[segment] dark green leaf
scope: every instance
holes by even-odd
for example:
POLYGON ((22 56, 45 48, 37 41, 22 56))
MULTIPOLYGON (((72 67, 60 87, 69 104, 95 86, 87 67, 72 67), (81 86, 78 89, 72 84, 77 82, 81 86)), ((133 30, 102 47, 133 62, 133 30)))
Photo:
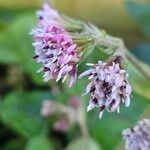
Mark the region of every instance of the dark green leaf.
POLYGON ((6 142, 3 146, 1 143, 0 148, 0 149, 5 150, 19 150, 23 149, 24 145, 24 141, 23 141, 19 139, 15 139, 7 141, 6 142))
POLYGON ((47 124, 43 118, 41 117, 40 112, 42 105, 42 101, 46 99, 50 99, 52 96, 47 92, 36 91, 34 92, 24 93, 18 92, 14 92, 8 95, 4 100, 1 107, 0 115, 2 122, 6 124, 6 125, 14 130, 19 134, 24 135, 22 136, 29 137, 34 136, 39 134, 47 132, 48 126, 47 128, 47 124))
POLYGON ((26 149, 27 150, 53 150, 52 144, 51 144, 49 139, 46 138, 48 137, 43 136, 39 136, 37 137, 31 138, 27 144, 26 149))
POLYGON ((90 138, 85 139, 83 138, 78 138, 78 139, 74 141, 69 144, 66 150, 87 150, 85 149, 90 150, 100 150, 101 149, 97 143, 97 142, 90 138))

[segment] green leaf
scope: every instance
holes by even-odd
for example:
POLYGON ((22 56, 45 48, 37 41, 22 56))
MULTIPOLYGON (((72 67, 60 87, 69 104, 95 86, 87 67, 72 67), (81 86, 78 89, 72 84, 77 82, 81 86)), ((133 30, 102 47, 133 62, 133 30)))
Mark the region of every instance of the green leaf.
POLYGON ((0 145, 0 149, 5 150, 19 150, 23 149, 24 145, 24 141, 19 139, 15 139, 11 140, 9 138, 8 142, 7 140, 5 144, 0 145))
POLYGON ((51 143, 49 139, 46 138, 48 137, 42 136, 37 136, 39 137, 35 137, 31 138, 27 144, 27 145, 25 150, 53 150, 52 144, 51 143))
POLYGON ((130 127, 137 122, 139 118, 144 111, 149 105, 150 103, 143 97, 134 92, 133 93, 131 102, 131 106, 128 108, 127 108, 124 106, 121 107, 121 111, 118 115, 116 112, 111 114, 107 112, 104 112, 102 119, 98 119, 99 111, 98 109, 93 111, 88 114, 88 123, 91 135, 91 136, 99 142, 104 150, 109 150, 107 149, 115 150, 115 148, 117 145, 122 139, 121 133, 123 129, 130 127))
POLYGON ((9 127, 16 131, 17 133, 22 135, 26 137, 30 137, 41 134, 42 133, 46 133, 48 128, 46 121, 41 117, 40 112, 42 106, 42 102, 43 100, 52 98, 52 96, 47 92, 36 91, 34 92, 25 93, 21 92, 15 92, 11 93, 7 96, 5 98, 3 102, 1 107, 0 112, 1 121, 9 127))
POLYGON ((100 150, 101 149, 97 143, 97 142, 90 138, 85 139, 83 138, 78 138, 78 139, 72 142, 67 146, 66 150, 86 150, 84 149, 91 150, 100 150))
MULTIPOLYGON (((34 25, 35 20, 33 16, 29 15, 21 15, 20 17, 16 18, 12 24, 8 27, 8 29, 1 33, 0 38, 1 45, 0 50, 0 55, 6 48, 6 50, 11 52, 11 54, 14 53, 14 54, 17 58, 19 62, 25 61, 25 59, 26 57, 31 58, 31 56, 29 56, 33 54, 32 49, 34 48, 31 46, 32 42, 32 40, 28 33, 30 30, 34 25)), ((9 59, 11 55, 7 55, 8 62, 9 64, 9 59)))
POLYGON ((42 75, 40 74, 36 74, 36 72, 40 67, 41 66, 31 59, 34 55, 34 49, 32 45, 32 38, 30 34, 29 36, 29 32, 35 25, 35 17, 30 14, 24 14, 14 20, 14 22, 10 25, 8 29, 1 33, 0 38, 0 44, 1 42, 0 49, 0 62, 9 64, 12 63, 19 63, 23 68, 24 72, 28 74, 37 84, 44 84, 43 82, 42 75))
POLYGON ((18 62, 18 59, 16 55, 14 55, 16 54, 12 52, 14 51, 11 51, 5 47, 2 46, 4 45, 0 45, 0 62, 3 63, 9 63, 7 62, 11 63, 18 62))
POLYGON ((150 14, 150 5, 149 3, 145 4, 147 3, 139 3, 135 1, 127 0, 127 8, 129 11, 134 20, 136 21, 144 33, 146 35, 150 37, 150 16, 149 18, 150 14))
MULTIPOLYGON (((145 78, 143 74, 130 62, 128 62, 128 65, 127 70, 129 74, 129 79, 131 82, 133 89, 138 93, 144 97, 146 97, 149 101, 150 99, 150 91, 149 93, 150 87, 150 81, 145 78)), ((149 73, 150 69, 150 67, 147 65, 138 61, 139 64, 140 62, 140 64, 145 71, 145 72, 149 73)))
POLYGON ((79 69, 80 73, 85 71, 86 70, 90 68, 87 66, 86 67, 86 63, 98 63, 99 60, 104 61, 108 59, 111 55, 113 52, 114 51, 110 49, 109 52, 105 49, 102 47, 98 45, 94 46, 92 45, 87 49, 91 48, 91 52, 90 50, 88 50, 87 51, 88 54, 88 51, 90 51, 89 53, 84 60, 80 63, 79 64, 79 69))

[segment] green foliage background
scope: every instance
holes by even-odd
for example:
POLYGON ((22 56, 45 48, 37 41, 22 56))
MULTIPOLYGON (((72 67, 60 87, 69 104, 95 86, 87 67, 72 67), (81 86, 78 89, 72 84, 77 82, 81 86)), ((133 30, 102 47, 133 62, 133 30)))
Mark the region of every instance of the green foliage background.
MULTIPOLYGON (((40 114, 43 100, 48 99, 55 100, 62 103, 66 103, 69 97, 73 95, 79 96, 83 93, 86 83, 84 80, 78 81, 77 85, 71 89, 63 90, 62 95, 58 96, 50 90, 54 83, 45 84, 42 80, 42 74, 36 74, 36 72, 40 66, 31 59, 34 54, 34 50, 32 46, 32 38, 29 34, 30 29, 34 27, 36 23, 35 10, 39 8, 41 1, 31 0, 21 0, 23 1, 16 0, 12 1, 6 0, 0 0, 0 82, 0 149, 5 150, 54 150, 66 148, 69 150, 84 150, 87 144, 90 150, 96 150, 100 149, 105 150, 110 150, 123 149, 121 133, 122 129, 133 126, 140 118, 146 117, 150 117, 149 113, 150 111, 150 81, 145 78, 136 68, 132 63, 128 62, 128 71, 130 75, 130 79, 134 89, 132 96, 131 108, 127 108, 121 107, 121 114, 111 114, 105 113, 101 120, 98 119, 98 110, 95 110, 90 113, 87 113, 87 124, 90 134, 88 141, 84 141, 78 127, 74 127, 63 135, 54 132, 52 126, 52 119, 45 119, 40 114)), ((127 45, 139 59, 144 60, 147 64, 143 64, 143 68, 148 72, 150 71, 148 63, 150 59, 148 56, 150 53, 146 49, 150 49, 150 4, 146 1, 140 3, 137 1, 118 1, 112 0, 109 5, 107 2, 94 0, 70 2, 68 0, 62 3, 62 0, 56 0, 56 7, 62 12, 71 16, 86 20, 92 21, 109 32, 111 34, 115 36, 119 36, 124 38, 127 45), (115 12, 111 13, 113 10, 117 10, 115 12), (111 10, 109 9, 111 4, 111 10), (124 20, 118 20, 119 18, 124 20)), ((87 59, 91 61, 96 61, 99 55, 103 60, 106 56, 99 50, 97 50, 87 59)), ((88 96, 82 99, 84 100, 86 106, 88 102, 88 96)), ((81 66, 80 70, 85 70, 85 68, 81 66)), ((64 87, 59 87, 63 89, 64 87)))

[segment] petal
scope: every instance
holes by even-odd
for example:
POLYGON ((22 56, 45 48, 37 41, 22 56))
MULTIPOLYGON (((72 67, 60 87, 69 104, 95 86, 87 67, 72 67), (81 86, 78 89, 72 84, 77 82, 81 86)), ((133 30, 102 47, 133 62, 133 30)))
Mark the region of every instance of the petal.
POLYGON ((128 107, 130 106, 130 97, 128 95, 127 98, 125 100, 125 106, 128 107))
POLYGON ((124 79, 122 75, 118 75, 115 80, 115 84, 118 88, 119 87, 122 85, 124 79))
POLYGON ((110 109, 112 113, 113 112, 116 111, 116 110, 119 106, 120 102, 119 98, 118 100, 117 98, 115 102, 110 109))
POLYGON ((87 112, 88 112, 95 108, 96 105, 94 103, 90 102, 87 108, 87 112))
POLYGON ((81 74, 80 74, 78 78, 80 79, 86 76, 88 76, 92 73, 93 69, 90 69, 86 71, 81 74))
POLYGON ((118 113, 120 113, 120 107, 118 105, 117 112, 118 113))
POLYGON ((69 87, 71 87, 74 83, 75 85, 75 83, 77 79, 77 74, 74 74, 71 79, 69 87))
POLYGON ((63 67, 59 72, 59 73, 57 77, 56 82, 57 82, 61 79, 64 69, 63 67))
POLYGON ((69 53, 75 50, 77 46, 76 44, 72 44, 67 50, 68 53, 69 51, 69 53))
POLYGON ((132 89, 130 84, 128 83, 126 86, 126 92, 127 94, 131 94, 132 89))
POLYGON ((90 80, 96 75, 90 75, 88 79, 90 80))
POLYGON ((62 83, 64 83, 67 78, 68 74, 66 74, 63 78, 62 83))
POLYGON ((99 119, 101 119, 104 111, 101 111, 99 114, 99 119))
POLYGON ((93 82, 91 82, 87 85, 86 89, 86 93, 89 93, 93 84, 93 82))
POLYGON ((94 66, 95 64, 90 63, 86 63, 87 66, 94 66))

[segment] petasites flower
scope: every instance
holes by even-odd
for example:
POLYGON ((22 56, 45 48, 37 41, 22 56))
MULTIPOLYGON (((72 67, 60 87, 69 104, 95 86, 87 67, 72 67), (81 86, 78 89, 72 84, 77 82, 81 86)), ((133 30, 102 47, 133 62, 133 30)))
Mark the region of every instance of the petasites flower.
POLYGON ((125 148, 128 150, 150 150, 150 120, 148 119, 143 119, 143 120, 138 122, 138 124, 134 127, 130 129, 130 128, 123 130, 123 135, 125 142, 125 148))
POLYGON ((69 33, 63 26, 61 23, 61 18, 59 14, 55 9, 51 8, 48 4, 44 4, 43 9, 37 12, 37 14, 39 17, 39 19, 37 27, 31 31, 31 33, 34 37, 35 41, 33 45, 35 48, 35 56, 33 57, 37 62, 42 64, 44 66, 38 71, 44 71, 44 81, 46 82, 51 79, 58 81, 62 78, 63 78, 62 82, 64 82, 69 74, 70 78, 71 76, 70 85, 71 87, 75 82, 77 78, 77 73, 78 63, 80 60, 80 56, 79 51, 78 53, 79 48, 75 42, 74 42, 69 33))
POLYGON ((131 104, 130 103, 131 86, 128 80, 128 75, 126 71, 126 70, 123 69, 122 64, 123 59, 121 56, 117 56, 106 63, 106 62, 99 61, 98 64, 90 64, 88 63, 87 65, 92 67, 92 68, 82 73, 79 77, 80 78, 87 76, 92 81, 87 85, 86 89, 86 93, 84 94, 88 94, 89 93, 91 98, 90 99, 89 106, 87 107, 87 111, 91 111, 93 108, 97 107, 101 110, 100 111, 99 117, 101 118, 103 111, 106 110, 110 112, 113 112, 117 110, 119 112, 120 105, 121 103, 125 103, 126 108, 127 107, 131 104))

